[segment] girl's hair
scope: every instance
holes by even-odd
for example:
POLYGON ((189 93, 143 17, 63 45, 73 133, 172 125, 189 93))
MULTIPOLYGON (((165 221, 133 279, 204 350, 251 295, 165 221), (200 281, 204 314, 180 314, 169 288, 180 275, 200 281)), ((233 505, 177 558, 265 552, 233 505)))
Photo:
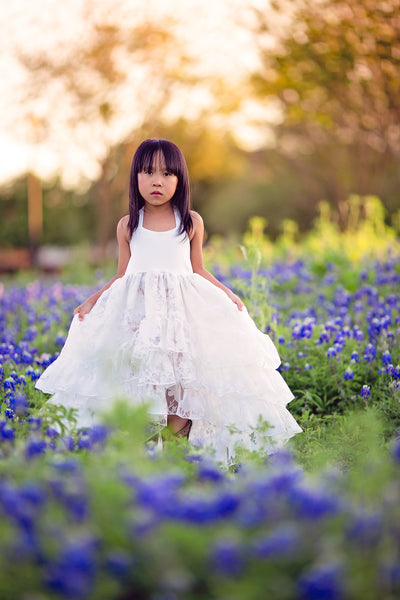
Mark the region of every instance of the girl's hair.
POLYGON ((178 234, 186 232, 189 236, 193 226, 192 218, 190 214, 190 192, 188 171, 185 159, 180 149, 173 143, 164 139, 147 139, 140 144, 136 151, 132 161, 130 175, 129 198, 129 218, 128 227, 131 236, 138 226, 139 220, 139 210, 144 206, 145 202, 139 191, 138 182, 138 173, 154 167, 154 160, 159 153, 164 159, 167 171, 172 173, 177 176, 178 180, 176 190, 171 200, 171 205, 180 212, 181 222, 178 234))

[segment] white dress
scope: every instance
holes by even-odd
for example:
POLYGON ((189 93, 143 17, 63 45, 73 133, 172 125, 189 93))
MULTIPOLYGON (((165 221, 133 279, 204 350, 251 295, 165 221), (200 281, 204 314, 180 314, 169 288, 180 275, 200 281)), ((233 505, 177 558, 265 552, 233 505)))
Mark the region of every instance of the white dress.
POLYGON ((280 363, 279 355, 271 339, 257 328, 245 308, 241 312, 223 291, 192 270, 190 258, 190 241, 186 234, 177 235, 180 222, 179 212, 175 211, 175 228, 162 233, 143 228, 143 208, 140 212, 139 224, 130 241, 131 256, 124 276, 118 279, 102 295, 82 322, 74 315, 66 342, 59 356, 44 372, 36 383, 36 388, 54 395, 47 401, 78 409, 78 426, 90 426, 99 421, 102 411, 111 409, 114 398, 123 398, 133 405, 148 403, 152 420, 164 427, 169 413, 193 420, 190 441, 212 449, 216 459, 228 464, 234 461, 236 443, 252 450, 272 452, 301 430, 286 406, 294 397, 277 369, 280 363), (255 432, 260 417, 270 425, 267 438, 255 432))

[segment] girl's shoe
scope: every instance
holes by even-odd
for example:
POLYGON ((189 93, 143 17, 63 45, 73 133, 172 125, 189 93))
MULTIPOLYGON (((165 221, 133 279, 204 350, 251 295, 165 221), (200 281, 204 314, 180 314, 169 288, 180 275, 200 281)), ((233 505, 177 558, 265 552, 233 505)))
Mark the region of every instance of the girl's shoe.
POLYGON ((183 427, 176 432, 174 433, 174 437, 182 438, 184 437, 188 439, 191 430, 192 424, 192 420, 188 419, 183 427))

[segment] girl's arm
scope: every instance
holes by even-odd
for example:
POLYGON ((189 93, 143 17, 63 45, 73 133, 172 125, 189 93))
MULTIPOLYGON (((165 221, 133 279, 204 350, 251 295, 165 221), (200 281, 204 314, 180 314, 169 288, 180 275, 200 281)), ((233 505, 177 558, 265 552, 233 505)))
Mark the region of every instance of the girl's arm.
POLYGON ((191 240, 191 255, 190 255, 193 271, 206 279, 224 291, 228 296, 237 306, 239 310, 242 310, 244 305, 241 299, 228 288, 216 279, 210 272, 205 269, 203 261, 203 255, 202 248, 204 236, 204 226, 202 218, 198 213, 191 211, 191 214, 193 222, 193 230, 191 240))
POLYGON ((84 315, 90 312, 90 311, 104 291, 108 289, 116 280, 124 275, 130 258, 130 252, 128 226, 129 216, 124 216, 119 222, 117 228, 117 237, 119 249, 119 255, 117 275, 116 275, 98 291, 91 296, 74 310, 74 315, 77 314, 80 321, 84 320, 84 315))

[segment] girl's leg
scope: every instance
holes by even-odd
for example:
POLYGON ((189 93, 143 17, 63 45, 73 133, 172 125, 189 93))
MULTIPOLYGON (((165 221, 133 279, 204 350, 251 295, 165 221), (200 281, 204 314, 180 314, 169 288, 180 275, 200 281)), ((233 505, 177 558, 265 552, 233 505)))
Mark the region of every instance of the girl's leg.
POLYGON ((168 407, 169 412, 167 420, 168 427, 174 436, 178 434, 178 437, 188 437, 191 427, 192 423, 190 419, 183 418, 177 415, 176 412, 178 406, 180 395, 182 391, 179 385, 174 388, 171 388, 166 391, 166 395, 168 407))
POLYGON ((186 424, 187 420, 188 419, 186 419, 174 414, 170 414, 172 415, 168 415, 168 425, 172 432, 172 433, 176 433, 177 432, 186 424))

